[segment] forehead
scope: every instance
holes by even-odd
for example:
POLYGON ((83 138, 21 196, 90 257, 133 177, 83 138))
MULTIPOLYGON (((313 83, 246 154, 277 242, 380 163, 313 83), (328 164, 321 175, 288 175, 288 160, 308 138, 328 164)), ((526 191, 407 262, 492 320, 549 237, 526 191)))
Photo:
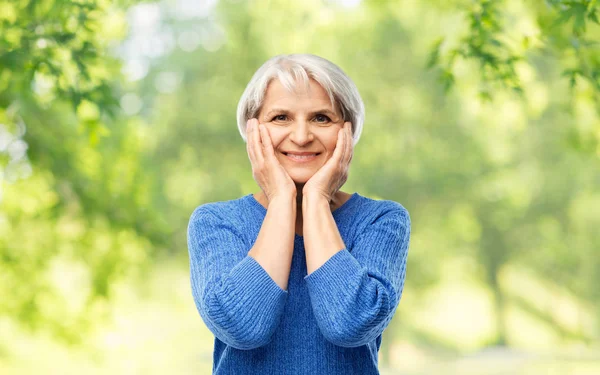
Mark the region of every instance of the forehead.
POLYGON ((266 91, 263 106, 266 107, 273 105, 288 104, 316 105, 328 108, 333 109, 330 99, 326 91, 319 83, 312 79, 309 80, 309 86, 308 90, 302 81, 298 80, 295 83, 294 90, 290 91, 277 79, 273 79, 269 84, 266 91))

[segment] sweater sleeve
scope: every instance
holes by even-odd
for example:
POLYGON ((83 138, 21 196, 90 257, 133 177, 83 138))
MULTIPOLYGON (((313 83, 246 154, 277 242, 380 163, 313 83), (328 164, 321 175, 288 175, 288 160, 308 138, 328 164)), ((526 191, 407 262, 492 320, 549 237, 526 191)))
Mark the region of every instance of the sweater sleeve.
POLYGON ((346 347, 355 347, 367 344, 381 335, 391 320, 397 308, 403 291, 410 234, 410 218, 407 210, 400 206, 394 206, 376 217, 359 235, 351 249, 345 248, 335 254, 317 269, 305 277, 313 311, 319 328, 326 339, 337 346, 346 347))
POLYGON ((205 207, 201 206, 195 210, 190 219, 187 238, 190 264, 192 294, 198 311, 209 330, 221 341, 237 349, 248 350, 260 347, 268 343, 279 324, 289 292, 280 288, 260 264, 252 257, 247 254, 249 250, 238 230, 227 221, 219 218, 205 207))

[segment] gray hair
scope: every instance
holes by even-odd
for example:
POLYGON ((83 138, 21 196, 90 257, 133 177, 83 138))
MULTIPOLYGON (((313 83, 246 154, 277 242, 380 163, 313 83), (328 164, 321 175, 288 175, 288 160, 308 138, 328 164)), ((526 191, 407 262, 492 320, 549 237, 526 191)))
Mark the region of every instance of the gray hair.
POLYGON ((291 91, 295 90, 295 80, 302 80, 306 87, 309 88, 309 78, 313 79, 321 85, 327 93, 334 108, 339 108, 344 120, 352 123, 353 145, 355 146, 361 135, 365 114, 364 105, 355 83, 335 64, 321 57, 310 54, 291 54, 289 55, 278 55, 269 59, 257 70, 248 84, 239 101, 237 109, 237 121, 238 129, 243 139, 247 143, 246 130, 246 123, 248 119, 257 117, 262 107, 268 85, 274 78, 278 78, 282 85, 291 91))

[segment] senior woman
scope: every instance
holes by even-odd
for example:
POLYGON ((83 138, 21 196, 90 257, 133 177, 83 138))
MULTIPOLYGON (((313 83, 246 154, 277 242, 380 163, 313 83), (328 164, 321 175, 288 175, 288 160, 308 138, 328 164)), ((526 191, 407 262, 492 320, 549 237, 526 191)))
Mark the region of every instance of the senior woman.
POLYGON ((355 84, 341 69, 328 60, 309 54, 278 55, 264 63, 255 73, 241 97, 237 111, 238 128, 246 144, 253 175, 261 191, 234 200, 206 203, 195 209, 188 225, 188 240, 192 293, 198 311, 207 327, 214 335, 213 374, 378 374, 378 355, 383 333, 397 309, 403 290, 410 233, 410 219, 407 210, 399 203, 389 200, 377 200, 339 190, 347 179, 354 148, 360 136, 364 117, 364 106, 355 84))

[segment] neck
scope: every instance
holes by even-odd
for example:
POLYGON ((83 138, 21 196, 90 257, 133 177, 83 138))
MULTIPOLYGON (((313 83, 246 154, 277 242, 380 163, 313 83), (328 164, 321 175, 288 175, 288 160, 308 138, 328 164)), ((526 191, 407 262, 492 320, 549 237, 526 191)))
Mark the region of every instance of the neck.
MULTIPOLYGON (((332 211, 342 203, 345 194, 341 191, 337 191, 329 202, 332 211)), ((297 185, 297 193, 296 197, 297 207, 297 216, 302 217, 302 201, 303 203, 302 187, 297 185)), ((254 195, 260 203, 261 202, 264 207, 268 209, 268 200, 264 194, 262 190, 258 193, 254 195)))
MULTIPOLYGON (((296 192, 300 192, 296 197, 297 204, 295 229, 296 233, 302 235, 303 220, 302 199, 302 188, 298 188, 296 192)), ((332 213, 337 207, 344 203, 346 193, 339 191, 334 194, 333 199, 329 202, 332 213)), ((268 209, 268 201, 262 190, 259 193, 255 194, 255 198, 266 208, 268 209)))
MULTIPOLYGON (((304 187, 304 184, 296 184, 296 189, 297 193, 296 198, 298 211, 299 211, 301 216, 303 196, 302 192, 304 187)), ((333 211, 333 207, 339 202, 342 192, 336 192, 333 197, 329 200, 329 204, 333 211)))

